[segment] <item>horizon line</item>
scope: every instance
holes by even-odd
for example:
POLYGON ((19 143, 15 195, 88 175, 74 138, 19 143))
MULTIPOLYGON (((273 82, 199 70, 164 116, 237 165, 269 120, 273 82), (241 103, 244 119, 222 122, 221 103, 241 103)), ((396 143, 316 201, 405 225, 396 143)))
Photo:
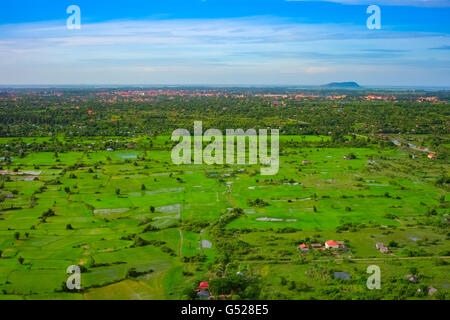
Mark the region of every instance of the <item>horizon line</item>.
POLYGON ((71 88, 92 87, 106 88, 129 87, 137 88, 142 87, 154 88, 181 87, 195 87, 224 88, 236 87, 239 88, 266 88, 270 87, 287 88, 318 88, 336 90, 348 90, 355 91, 367 89, 416 89, 429 89, 450 90, 450 86, 428 85, 377 85, 379 84, 362 85, 356 82, 361 87, 357 88, 335 87, 325 87, 329 84, 355 82, 353 81, 338 81, 336 82, 332 82, 325 84, 0 84, 0 89, 16 89, 25 87, 30 89, 53 88, 57 89, 71 87, 71 88))

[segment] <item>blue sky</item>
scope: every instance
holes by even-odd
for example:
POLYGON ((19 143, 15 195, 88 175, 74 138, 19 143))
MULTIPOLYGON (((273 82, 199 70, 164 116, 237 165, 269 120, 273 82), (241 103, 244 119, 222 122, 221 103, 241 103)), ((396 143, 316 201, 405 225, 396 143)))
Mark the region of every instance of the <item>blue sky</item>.
POLYGON ((322 84, 334 81, 356 81, 363 85, 434 86, 450 87, 450 0, 370 0, 297 1, 275 0, 189 0, 67 1, 17 0, 2 3, 0 9, 0 84, 132 84, 295 85, 322 84), (73 3, 81 8, 82 30, 67 30, 66 25, 66 8, 73 3), (366 26, 367 6, 377 4, 381 7, 382 30, 369 30, 366 26))

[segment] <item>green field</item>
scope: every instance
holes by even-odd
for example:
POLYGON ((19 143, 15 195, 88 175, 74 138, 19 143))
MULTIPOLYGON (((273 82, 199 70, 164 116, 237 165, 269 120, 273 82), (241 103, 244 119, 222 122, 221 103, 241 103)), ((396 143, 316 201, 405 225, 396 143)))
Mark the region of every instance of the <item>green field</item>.
MULTIPOLYGON (((257 283, 258 299, 349 299, 349 292, 357 293, 360 299, 419 299, 448 298, 450 283, 450 241, 448 227, 449 202, 447 190, 434 182, 442 174, 450 174, 446 160, 428 160, 425 153, 413 160, 406 149, 352 148, 296 148, 294 142, 326 141, 328 137, 312 136, 281 137, 281 163, 278 175, 270 177, 260 176, 258 166, 176 166, 171 163, 170 150, 164 150, 168 137, 154 138, 154 149, 140 150, 65 152, 35 152, 2 165, 2 195, 14 194, 14 198, 5 198, 0 204, 0 299, 185 299, 199 282, 234 275, 239 271, 257 283), (331 252, 320 250, 302 254, 296 249, 300 243, 323 243, 330 239, 345 241, 348 251, 331 252), (72 265, 84 266, 80 292, 64 292, 62 288, 67 279, 66 268, 72 265), (382 271, 382 289, 375 292, 366 288, 368 265, 378 265, 382 271), (396 244, 389 254, 382 254, 373 247, 379 242, 396 244), (439 291, 433 297, 416 292, 425 286, 432 286, 439 291), (335 271, 351 273, 351 281, 332 279, 335 271), (414 270, 421 282, 412 285, 404 278, 414 270), (353 161, 343 159, 350 154, 357 156, 353 161), (251 204, 257 199, 263 202, 262 207, 251 204), (134 269, 140 274, 136 277, 131 276, 129 271, 134 269), (241 214, 232 217, 237 208, 243 209, 241 214)), ((81 143, 101 143, 103 138, 79 139, 81 143)), ((48 140, 27 138, 22 142, 41 143, 48 140)), ((242 298, 253 297, 250 289, 239 293, 242 298)), ((13 139, 1 139, 0 144, 14 143, 13 139)), ((136 138, 128 142, 145 142, 146 138, 136 138)))

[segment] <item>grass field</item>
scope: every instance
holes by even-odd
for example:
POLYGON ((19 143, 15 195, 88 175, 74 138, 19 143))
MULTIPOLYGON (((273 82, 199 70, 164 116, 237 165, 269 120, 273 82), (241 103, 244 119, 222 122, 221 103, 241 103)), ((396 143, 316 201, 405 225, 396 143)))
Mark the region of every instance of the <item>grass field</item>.
MULTIPOLYGON (((442 173, 450 174, 446 160, 428 160, 425 153, 413 161, 408 150, 368 148, 290 148, 288 142, 325 141, 328 137, 300 136, 281 138, 282 147, 280 171, 275 177, 260 176, 258 166, 176 166, 171 163, 170 151, 164 150, 168 137, 157 137, 151 150, 94 151, 49 153, 43 152, 29 154, 22 158, 13 158, 9 166, 3 164, 2 169, 9 172, 3 176, 1 194, 15 196, 0 202, 0 299, 183 299, 191 283, 217 278, 217 259, 222 253, 222 243, 240 242, 248 246, 244 253, 238 250, 222 272, 229 275, 238 271, 257 277, 261 287, 261 298, 276 299, 347 298, 345 292, 357 292, 360 298, 399 298, 389 285, 405 282, 404 276, 416 268, 421 280, 417 285, 406 284, 410 293, 424 285, 432 286, 448 297, 450 241, 448 230, 449 199, 446 189, 434 183, 442 173), (300 255, 296 247, 307 239, 322 243, 329 240, 345 241, 349 251, 330 254, 320 250, 300 255), (85 266, 81 292, 69 293, 61 290, 68 276, 65 270, 71 265, 85 266), (376 295, 369 292, 365 286, 367 265, 380 265, 386 287, 376 295), (234 208, 242 208, 245 213, 227 224, 222 238, 211 232, 213 225, 234 208), (377 242, 387 243, 396 242, 390 254, 383 254, 373 248, 377 242), (334 271, 351 272, 352 280, 348 282, 334 279, 329 274, 334 271), (264 206, 251 205, 256 199, 264 201, 264 206), (343 160, 349 153, 357 157, 353 160, 343 160), (130 270, 137 270, 139 277, 130 276, 130 270), (203 261, 191 259, 203 255, 203 261), (51 209, 52 215, 42 218, 51 209)), ((26 138, 21 140, 28 143, 41 143, 47 140, 26 138)), ((90 138, 82 143, 101 143, 103 138, 90 138)), ((0 144, 13 144, 13 139, 0 139, 0 144)))

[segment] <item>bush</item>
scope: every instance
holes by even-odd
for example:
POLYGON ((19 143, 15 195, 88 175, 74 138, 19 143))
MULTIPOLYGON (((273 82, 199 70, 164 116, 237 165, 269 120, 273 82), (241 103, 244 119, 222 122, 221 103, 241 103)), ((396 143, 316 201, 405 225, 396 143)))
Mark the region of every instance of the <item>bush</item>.
POLYGON ((127 272, 127 278, 138 278, 138 277, 146 275, 147 274, 155 272, 153 271, 155 270, 151 269, 148 271, 142 272, 138 272, 134 267, 127 272))
POLYGON ((256 207, 260 208, 269 206, 269 203, 268 203, 261 199, 257 199, 253 201, 252 200, 248 200, 247 202, 250 207, 256 207))
POLYGON ((401 251, 401 255, 409 257, 424 257, 432 255, 423 249, 422 248, 418 249, 412 248, 406 248, 401 251))
POLYGON ((384 218, 394 220, 399 218, 395 215, 391 214, 386 214, 384 217, 384 218))
POLYGON ((223 278, 214 279, 210 281, 210 289, 212 293, 216 295, 220 295, 237 294, 239 298, 246 299, 255 300, 259 299, 260 293, 260 288, 258 284, 256 279, 249 280, 244 277, 240 275, 234 275, 223 278))
POLYGON ((393 240, 392 240, 388 243, 388 247, 395 248, 399 247, 399 244, 393 240))
POLYGON ((448 265, 448 262, 443 259, 439 258, 436 258, 434 261, 434 265, 437 266, 444 266, 448 265))

